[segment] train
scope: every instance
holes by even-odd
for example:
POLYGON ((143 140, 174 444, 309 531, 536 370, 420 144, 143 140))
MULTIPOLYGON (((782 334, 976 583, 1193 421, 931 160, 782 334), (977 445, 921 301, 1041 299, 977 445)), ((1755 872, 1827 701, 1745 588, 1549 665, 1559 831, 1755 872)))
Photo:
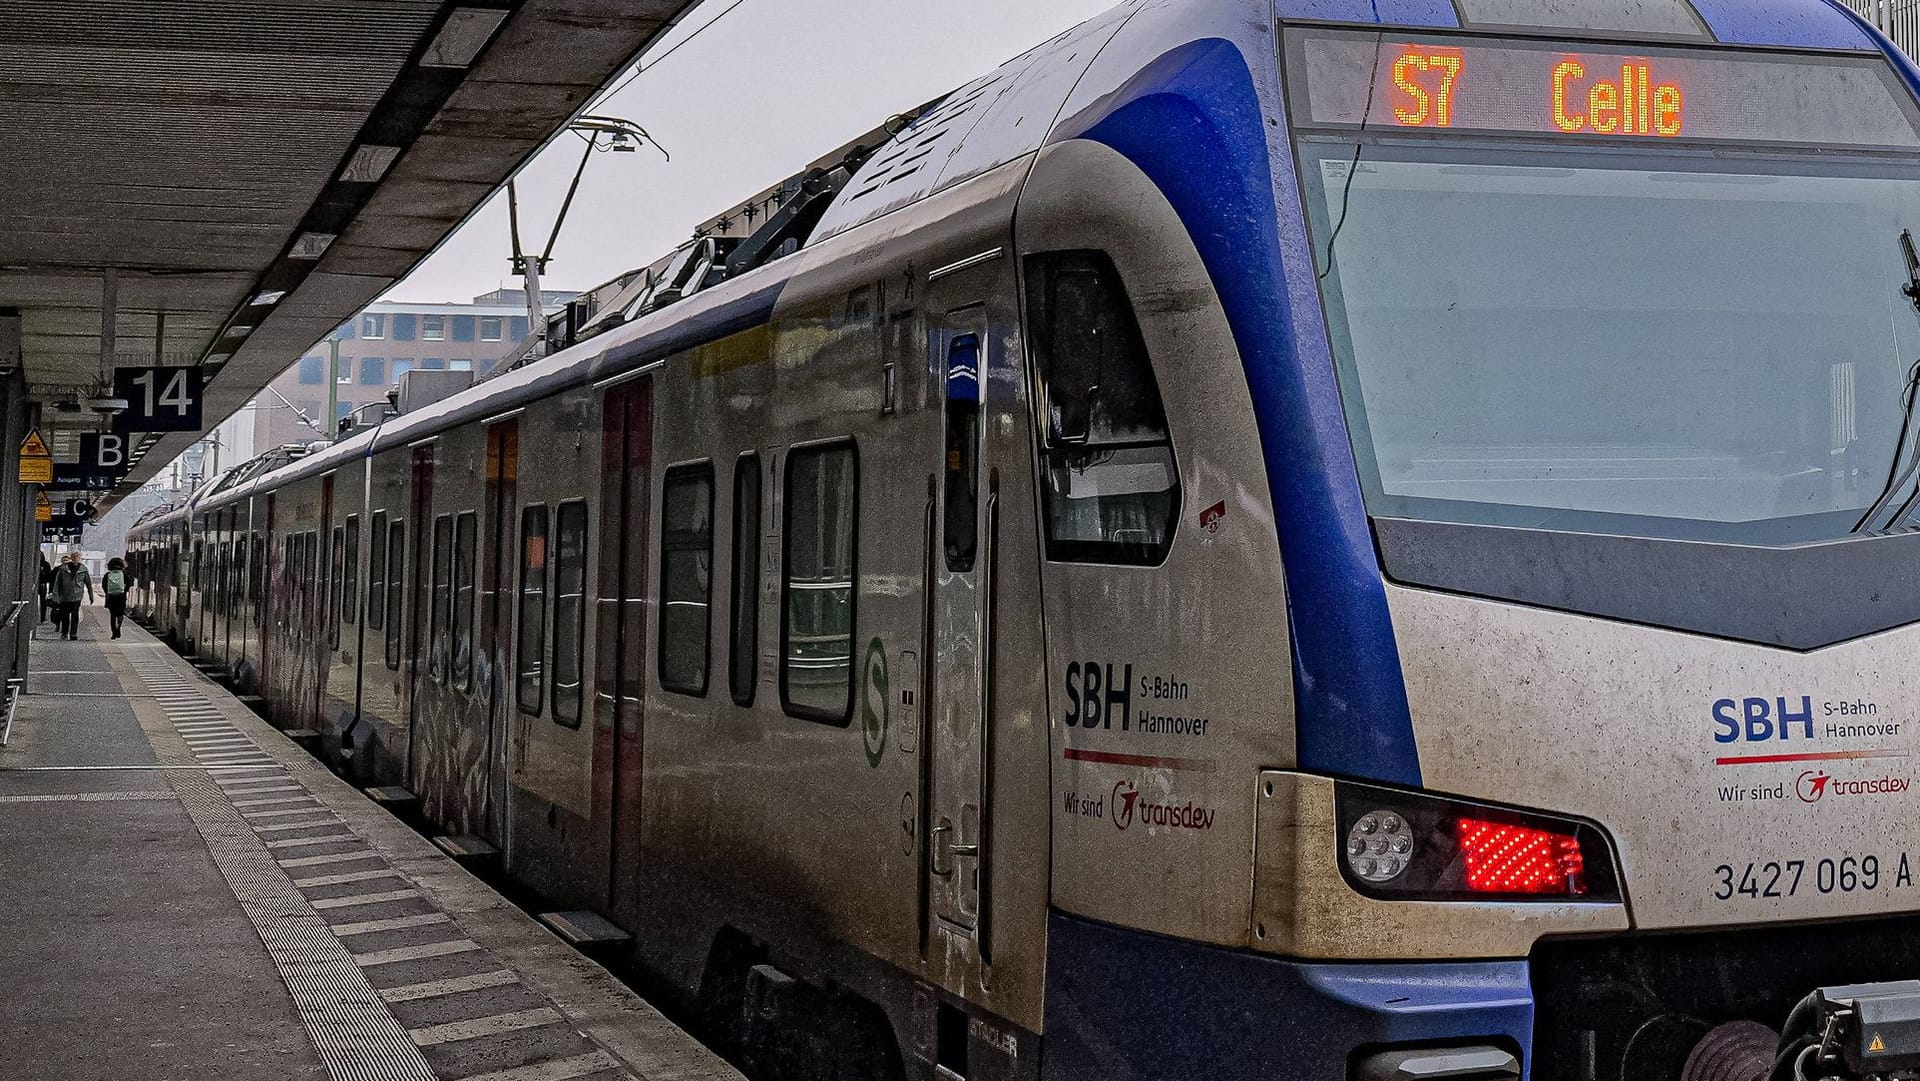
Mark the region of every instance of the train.
MULTIPOLYGON (((1865 1027, 1864 991, 1920 974, 1915 772, 1920 344, 1920 70, 1844 5, 1811 0, 1131 0, 957 90, 876 146, 809 176, 749 240, 703 239, 575 342, 545 358, 300 457, 224 478, 135 528, 136 607, 185 649, 223 665, 281 727, 317 730, 335 767, 365 785, 404 785, 438 831, 482 838, 544 903, 597 913, 632 937, 630 955, 761 1076, 953 1079, 1757 1080, 1781 1052, 1839 1054, 1791 1027, 1814 1000, 1865 1027)), ((1866 1064, 1896 1077, 1892 1028, 1860 1037, 1866 1064)))

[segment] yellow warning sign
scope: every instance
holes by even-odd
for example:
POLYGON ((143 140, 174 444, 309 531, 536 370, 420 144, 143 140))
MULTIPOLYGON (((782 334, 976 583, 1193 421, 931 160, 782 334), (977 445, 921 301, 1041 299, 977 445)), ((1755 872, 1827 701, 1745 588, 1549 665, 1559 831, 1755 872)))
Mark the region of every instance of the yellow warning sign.
POLYGON ((1871 1053, 1880 1053, 1886 1050, 1885 1044, 1880 1035, 1874 1034, 1867 1050, 1871 1053))
POLYGON ((53 515, 52 505, 45 493, 41 493, 36 497, 35 510, 35 520, 42 523, 51 522, 53 515))
POLYGON ((30 431, 20 446, 17 480, 23 484, 51 485, 54 478, 54 460, 51 452, 37 431, 30 431))

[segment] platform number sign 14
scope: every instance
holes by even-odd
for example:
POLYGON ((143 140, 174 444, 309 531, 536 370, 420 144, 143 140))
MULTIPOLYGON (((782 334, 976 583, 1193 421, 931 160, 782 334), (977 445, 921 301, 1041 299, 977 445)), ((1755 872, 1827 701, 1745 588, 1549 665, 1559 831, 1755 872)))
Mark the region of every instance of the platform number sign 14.
POLYGON ((198 367, 116 368, 113 394, 128 403, 127 409, 116 418, 114 427, 117 432, 147 432, 200 431, 202 427, 202 393, 205 373, 198 367))

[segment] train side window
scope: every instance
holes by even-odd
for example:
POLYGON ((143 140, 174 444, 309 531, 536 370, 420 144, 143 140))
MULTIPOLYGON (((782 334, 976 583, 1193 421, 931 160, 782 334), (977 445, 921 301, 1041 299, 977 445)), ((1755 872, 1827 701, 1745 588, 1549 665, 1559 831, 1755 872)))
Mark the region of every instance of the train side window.
POLYGON ((332 531, 330 572, 327 587, 327 601, 326 624, 330 648, 337 648, 340 640, 340 615, 344 606, 343 597, 345 557, 344 527, 334 527, 332 531))
POLYGON ((463 691, 471 691, 473 683, 472 649, 475 590, 475 569, 474 564, 477 529, 477 513, 471 511, 460 514, 456 521, 453 562, 452 658, 454 683, 463 691))
POLYGON ((398 672, 401 664, 406 553, 406 526, 404 522, 395 522, 389 528, 386 559, 387 579, 385 590, 385 663, 388 669, 398 672))
POLYGON ((1034 255, 1027 260, 1027 309, 1036 368, 1044 389, 1043 495, 1049 560, 1153 567, 1166 559, 1177 527, 1181 497, 1179 476, 1161 397, 1144 340, 1123 282, 1110 259, 1101 252, 1079 251, 1034 255))
POLYGON ((970 334, 954 338, 949 348, 946 377, 944 542, 947 569, 958 574, 973 571, 978 547, 979 429, 981 406, 982 347, 978 336, 970 334))
POLYGON ((710 650, 714 473, 709 461, 668 470, 664 478, 661 568, 661 607, 657 661, 661 686, 668 691, 699 697, 707 695, 710 650))
POLYGON ((376 512, 371 519, 369 542, 370 565, 368 579, 368 598, 366 608, 366 625, 369 630, 379 631, 385 627, 385 615, 387 556, 385 540, 387 529, 386 512, 376 512))
POLYGON ((432 539, 430 586, 431 590, 428 633, 428 676, 444 685, 449 675, 448 632, 451 624, 450 615, 451 590, 449 577, 452 537, 452 517, 442 514, 434 520, 432 539))
POLYGON ((735 468, 730 629, 729 679, 732 699, 738 706, 749 707, 754 703, 757 678, 759 611, 759 580, 762 483, 762 470, 759 454, 746 454, 738 459, 735 468))
POLYGON ((255 534, 252 540, 252 557, 250 583, 250 599, 254 607, 254 619, 256 626, 264 626, 262 621, 264 610, 261 606, 265 588, 267 570, 266 563, 266 543, 263 535, 255 534))
POLYGON ((555 525, 553 645, 553 722, 573 729, 580 727, 582 712, 582 669, 586 606, 585 601, 588 540, 588 511, 585 502, 575 501, 559 505, 555 525))
POLYGON ((345 525, 345 549, 342 594, 343 601, 342 620, 350 626, 358 622, 360 604, 359 583, 360 520, 358 515, 349 515, 345 525))
POLYGON ((521 568, 517 615, 516 664, 519 709, 525 715, 538 717, 541 712, 545 689, 544 657, 546 632, 545 615, 547 564, 548 508, 541 505, 524 508, 521 519, 521 568))
POLYGON ((852 648, 854 627, 857 544, 858 475, 855 447, 851 443, 795 449, 788 456, 785 474, 784 567, 780 682, 783 708, 791 716, 841 726, 850 724, 852 703, 852 648))

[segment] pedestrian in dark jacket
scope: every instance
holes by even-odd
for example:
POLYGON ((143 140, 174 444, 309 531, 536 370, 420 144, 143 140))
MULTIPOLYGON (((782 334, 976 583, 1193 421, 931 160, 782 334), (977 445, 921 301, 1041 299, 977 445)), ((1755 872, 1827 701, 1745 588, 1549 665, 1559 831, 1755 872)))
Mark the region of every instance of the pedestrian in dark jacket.
POLYGON ((102 587, 105 605, 110 615, 111 635, 113 639, 121 639, 123 622, 126 614, 130 579, 124 560, 115 557, 107 565, 107 571, 103 578, 102 587))
POLYGON ((50 621, 53 617, 55 606, 51 596, 51 588, 54 569, 44 554, 41 554, 37 590, 40 609, 39 622, 44 623, 50 621))
POLYGON ((91 602, 95 599, 92 580, 78 552, 72 552, 53 574, 52 591, 60 610, 58 629, 62 638, 77 641, 80 619, 80 607, 83 600, 91 602))

